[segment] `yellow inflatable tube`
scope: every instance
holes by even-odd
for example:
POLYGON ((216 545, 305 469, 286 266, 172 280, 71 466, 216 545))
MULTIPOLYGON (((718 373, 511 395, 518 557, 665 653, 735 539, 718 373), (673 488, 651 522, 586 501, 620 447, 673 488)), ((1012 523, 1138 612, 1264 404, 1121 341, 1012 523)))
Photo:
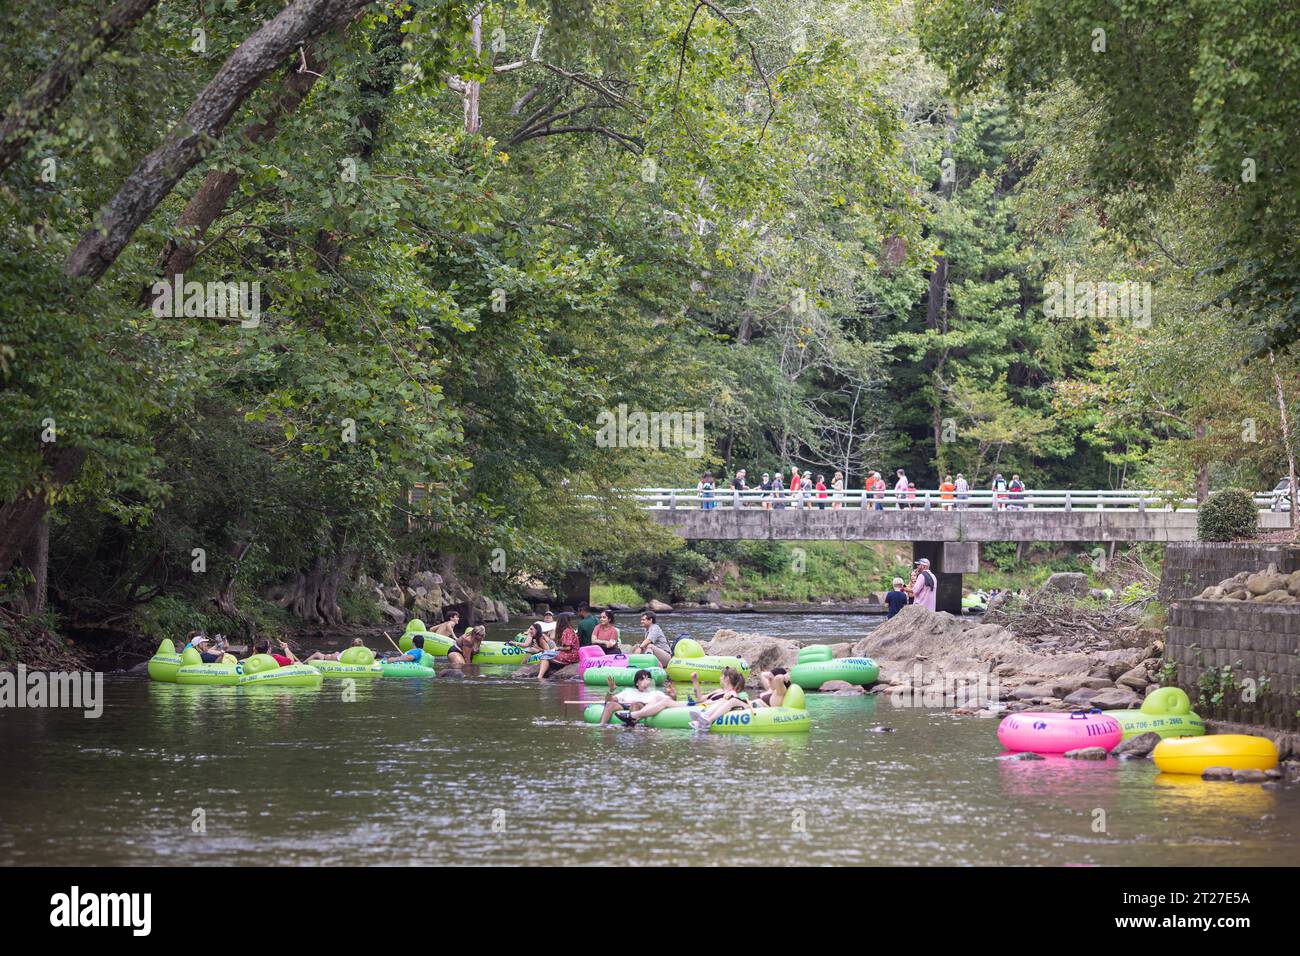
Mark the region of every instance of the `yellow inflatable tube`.
POLYGON ((679 641, 674 649, 674 655, 665 667, 668 677, 675 681, 690 681, 692 673, 698 674, 699 680, 703 683, 720 683, 722 671, 728 667, 738 670, 747 678, 749 674, 748 665, 743 658, 721 655, 706 655, 698 642, 688 638, 679 641))
POLYGON ((1267 738, 1252 735, 1225 734, 1197 737, 1168 738, 1161 741, 1152 753, 1152 758, 1158 769, 1165 773, 1201 775, 1209 767, 1226 767, 1235 770, 1253 769, 1266 770, 1277 768, 1279 756, 1276 745, 1267 738))

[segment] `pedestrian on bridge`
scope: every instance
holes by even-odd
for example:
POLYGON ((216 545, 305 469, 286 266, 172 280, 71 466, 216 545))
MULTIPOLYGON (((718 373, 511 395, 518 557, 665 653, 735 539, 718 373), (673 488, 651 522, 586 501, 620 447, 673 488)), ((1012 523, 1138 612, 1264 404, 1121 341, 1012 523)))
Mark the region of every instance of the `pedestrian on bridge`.
POLYGON ((1002 510, 1006 508, 1007 490, 1007 484, 1006 480, 1000 472, 996 472, 991 487, 994 494, 994 508, 997 510, 1002 510))
POLYGON ((943 511, 947 511, 952 510, 952 504, 956 487, 951 475, 946 475, 939 488, 941 496, 941 507, 943 511))
POLYGON ((1024 507, 1025 495, 1025 485, 1018 474, 1013 474, 1011 481, 1008 486, 1008 490, 1010 499, 1010 508, 1016 510, 1022 510, 1024 507))
POLYGON ((959 472, 956 477, 955 487, 958 511, 964 509, 968 500, 969 494, 969 483, 963 474, 959 472))
POLYGON ((894 488, 896 501, 896 508, 901 511, 904 507, 903 500, 909 497, 910 484, 903 468, 899 468, 896 473, 897 475, 897 480, 894 488))
POLYGON ((706 473, 697 485, 697 491, 700 497, 701 505, 701 510, 713 510, 716 506, 716 502, 714 499, 714 479, 712 473, 706 473))

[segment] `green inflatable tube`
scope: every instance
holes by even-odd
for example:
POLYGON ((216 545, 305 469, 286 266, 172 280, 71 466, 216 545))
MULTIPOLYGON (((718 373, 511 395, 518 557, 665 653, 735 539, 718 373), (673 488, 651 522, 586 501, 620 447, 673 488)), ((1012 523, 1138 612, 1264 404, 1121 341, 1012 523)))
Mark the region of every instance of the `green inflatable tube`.
POLYGON ((297 663, 281 666, 270 654, 256 654, 242 662, 243 671, 239 678, 238 684, 242 687, 273 686, 302 687, 319 687, 322 682, 322 675, 319 671, 307 664, 297 663))
POLYGON ((1105 712, 1106 716, 1115 718, 1121 726, 1125 740, 1150 732, 1158 733, 1162 738, 1201 736, 1206 732, 1204 721, 1191 710, 1190 700, 1185 692, 1176 687, 1163 687, 1149 693, 1138 710, 1113 710, 1105 712))
POLYGON ((410 661, 384 661, 380 664, 382 676, 396 678, 430 678, 436 676, 432 659, 427 653, 420 662, 410 661), (424 663, 426 659, 428 663, 424 663))
POLYGON ((182 654, 182 665, 176 670, 176 683, 191 686, 236 686, 243 672, 243 665, 230 655, 225 655, 223 661, 218 663, 204 663, 199 652, 192 647, 187 647, 182 654))
POLYGON ((359 677, 382 677, 382 665, 375 660, 373 651, 365 647, 350 647, 340 653, 338 660, 317 660, 309 662, 309 665, 319 671, 323 677, 334 678, 359 677))
POLYGON ((584 672, 583 679, 585 685, 600 687, 607 687, 607 678, 613 677, 616 687, 630 687, 634 685, 634 677, 642 669, 648 670, 656 685, 662 685, 666 678, 666 671, 658 666, 648 667, 595 667, 589 668, 584 672))
POLYGON ((701 645, 692 639, 684 638, 677 643, 672 657, 665 668, 668 677, 676 681, 690 681, 692 673, 696 673, 702 683, 720 683, 722 670, 731 667, 741 672, 747 679, 749 671, 748 665, 742 658, 719 655, 705 655, 701 645))
POLYGON ((424 637, 423 651, 434 656, 446 656, 454 644, 453 638, 430 632, 426 628, 424 622, 417 619, 407 623, 405 631, 398 641, 398 647, 405 653, 413 647, 412 637, 418 633, 424 637))
POLYGON ((148 675, 152 680, 162 682, 175 683, 177 679, 177 672, 183 663, 182 656, 176 650, 172 639, 164 639, 155 654, 148 662, 147 669, 148 675))
POLYGON ((508 665, 521 666, 529 662, 530 653, 518 645, 510 642, 492 641, 484 641, 473 656, 471 663, 478 665, 508 665))
MULTIPOLYGON (((793 686, 787 692, 786 699, 789 706, 755 708, 751 710, 734 710, 722 715, 710 727, 710 733, 735 734, 802 733, 811 731, 812 721, 805 707, 802 691, 793 686)), ((703 710, 701 706, 668 708, 641 721, 645 726, 660 729, 693 729, 689 713, 694 710, 703 710)), ((598 724, 604 707, 601 702, 584 708, 583 716, 585 723, 598 724)))
POLYGON ((801 649, 796 665, 790 671, 790 680, 804 689, 818 689, 827 681, 838 680, 857 685, 868 686, 876 682, 879 676, 879 668, 873 660, 865 657, 833 658, 832 648, 827 645, 815 645, 801 649))

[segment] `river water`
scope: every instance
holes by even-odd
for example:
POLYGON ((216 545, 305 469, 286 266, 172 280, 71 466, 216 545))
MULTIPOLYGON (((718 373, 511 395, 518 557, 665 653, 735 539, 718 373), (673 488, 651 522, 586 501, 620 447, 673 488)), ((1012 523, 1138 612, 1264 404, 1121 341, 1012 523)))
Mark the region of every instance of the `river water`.
MULTIPOLYGON (((809 735, 727 736, 584 725, 572 705, 586 690, 574 682, 540 684, 482 670, 462 675, 446 669, 429 681, 359 680, 351 700, 339 681, 326 681, 321 690, 189 688, 126 675, 107 676, 103 717, 86 720, 78 710, 0 710, 0 863, 68 865, 183 864, 370 864, 851 863, 1014 865, 1300 865, 1300 788, 1272 790, 1160 775, 1149 762, 999 761, 994 720, 950 717, 941 711, 893 708, 887 698, 808 695, 815 727, 809 735)), ((876 619, 766 622, 748 615, 725 621, 739 630, 853 637, 876 619)), ((694 615, 664 617, 665 630, 709 637, 715 622, 694 615)))

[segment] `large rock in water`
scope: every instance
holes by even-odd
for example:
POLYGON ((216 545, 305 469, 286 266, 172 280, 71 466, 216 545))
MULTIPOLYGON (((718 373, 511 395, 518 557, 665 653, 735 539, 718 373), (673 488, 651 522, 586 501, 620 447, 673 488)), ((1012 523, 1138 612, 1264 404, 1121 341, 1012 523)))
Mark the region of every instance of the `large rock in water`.
POLYGON ((1089 589, 1087 574, 1077 572, 1058 572, 1051 575, 1040 589, 1039 594, 1043 595, 1055 592, 1075 597, 1089 597, 1089 589))
POLYGON ((744 634, 726 628, 717 630, 705 649, 708 655, 727 655, 741 657, 749 664, 751 676, 756 679, 760 672, 778 666, 790 668, 797 662, 799 648, 787 640, 759 634, 744 634))
POLYGON ((1112 755, 1119 757, 1126 755, 1136 757, 1147 757, 1161 741, 1161 737, 1156 732, 1147 732, 1123 741, 1111 751, 1112 755))
POLYGON ((645 609, 656 614, 671 612, 673 609, 671 605, 664 602, 652 599, 647 604, 645 609))
POLYGON ((1140 706, 1140 697, 1128 687, 1113 687, 1100 690, 1090 699, 1090 706, 1104 710, 1125 709, 1132 709, 1140 706))
POLYGON ((1090 671, 1099 665, 1126 664, 1128 669, 1140 663, 1144 650, 1138 648, 1056 654, 1032 650, 1003 626, 941 612, 935 613, 910 604, 854 645, 854 655, 872 657, 882 668, 882 677, 906 678, 920 665, 927 672, 940 672, 948 675, 994 673, 1008 684, 1049 683, 1060 678, 1077 676, 1082 687, 1090 671))

